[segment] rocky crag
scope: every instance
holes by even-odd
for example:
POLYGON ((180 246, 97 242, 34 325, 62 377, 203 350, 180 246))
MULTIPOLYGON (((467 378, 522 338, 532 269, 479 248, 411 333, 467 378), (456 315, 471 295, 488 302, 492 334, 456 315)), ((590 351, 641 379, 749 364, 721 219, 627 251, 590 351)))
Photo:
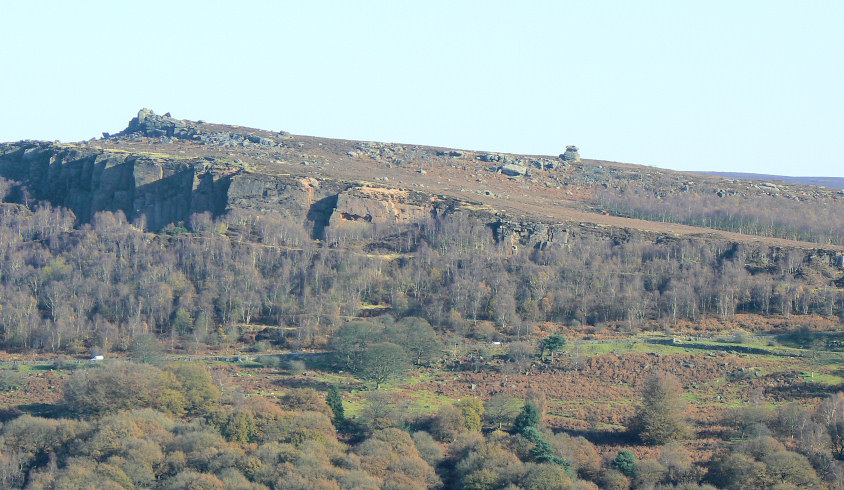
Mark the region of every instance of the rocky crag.
POLYGON ((98 211, 122 211, 130 221, 143 217, 150 229, 158 229, 169 223, 183 221, 192 213, 212 212, 217 215, 226 209, 226 198, 234 171, 204 159, 180 161, 145 156, 78 149, 40 142, 26 142, 0 146, 0 176, 17 183, 11 192, 13 200, 26 203, 44 201, 71 209, 80 223, 89 222, 98 211))
MULTIPOLYGON (((690 227, 667 229, 646 222, 606 216, 579 203, 580 196, 590 195, 592 188, 609 188, 627 182, 640 182, 645 186, 656 186, 657 181, 679 182, 676 193, 689 190, 688 174, 631 166, 581 160, 577 147, 569 146, 559 157, 525 156, 367 142, 354 142, 294 136, 282 131, 264 131, 177 119, 142 109, 123 131, 99 140, 73 144, 25 141, 0 145, 0 177, 14 183, 6 199, 31 205, 41 200, 73 210, 79 223, 89 223, 99 211, 122 212, 131 222, 144 223, 149 231, 187 223, 195 212, 217 216, 236 210, 258 215, 276 214, 307 227, 313 239, 324 239, 327 230, 362 224, 383 225, 408 223, 465 211, 484 220, 496 241, 512 248, 527 247, 567 246, 573 235, 587 235, 618 241, 633 234, 657 241, 697 236, 724 241, 724 250, 730 250, 729 242, 745 238, 690 227), (499 207, 521 197, 537 198, 516 213, 499 207), (453 182, 449 175, 459 176, 464 180, 453 182)), ((844 269, 841 247, 771 242, 760 249, 760 262, 774 261, 790 247, 805 247, 807 259, 844 269)), ((746 192, 773 193, 763 184, 747 186, 744 182, 717 180, 724 195, 746 192)), ((775 190, 801 196, 826 190, 779 187, 775 190)))
MULTIPOLYGON (((7 199, 28 204, 40 201, 72 209, 79 223, 89 223, 96 213, 102 211, 123 212, 131 222, 143 221, 149 230, 159 230, 167 225, 187 223, 191 214, 208 212, 216 216, 235 209, 260 214, 275 213, 312 227, 314 238, 321 238, 323 229, 329 225, 341 226, 344 222, 359 221, 370 223, 401 223, 433 216, 454 205, 454 199, 436 198, 413 191, 364 186, 351 182, 286 175, 271 175, 249 170, 237 159, 212 156, 197 158, 179 158, 151 153, 147 154, 45 142, 25 141, 0 145, 0 176, 15 183, 7 199)), ((280 146, 278 142, 263 137, 228 131, 207 130, 202 123, 174 119, 168 115, 159 116, 144 108, 125 130, 115 135, 104 134, 106 141, 123 142, 156 139, 163 143, 177 139, 226 147, 255 145, 267 147, 280 146)))

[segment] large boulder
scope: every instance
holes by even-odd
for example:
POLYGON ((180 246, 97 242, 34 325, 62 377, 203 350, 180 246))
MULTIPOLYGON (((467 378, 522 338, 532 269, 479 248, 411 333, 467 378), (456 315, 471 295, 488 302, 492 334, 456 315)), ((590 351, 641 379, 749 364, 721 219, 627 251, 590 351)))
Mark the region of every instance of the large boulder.
POLYGON ((500 167, 501 172, 505 175, 512 176, 522 176, 526 175, 527 171, 527 167, 521 165, 511 164, 505 164, 500 167))
POLYGON ((560 159, 566 162, 580 162, 580 157, 579 152, 577 147, 573 145, 568 145, 565 152, 560 155, 560 159))
POLYGON ((494 153, 489 154, 484 154, 477 157, 480 160, 484 162, 506 162, 507 158, 502 155, 494 153))

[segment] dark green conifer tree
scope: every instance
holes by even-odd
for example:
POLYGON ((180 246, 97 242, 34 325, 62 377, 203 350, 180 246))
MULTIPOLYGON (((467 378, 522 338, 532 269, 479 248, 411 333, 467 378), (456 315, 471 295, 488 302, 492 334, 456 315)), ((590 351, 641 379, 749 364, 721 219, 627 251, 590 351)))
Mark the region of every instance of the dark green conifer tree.
POLYGON ((539 410, 531 401, 526 402, 518 416, 516 418, 514 422, 513 428, 516 433, 524 435, 525 432, 530 428, 538 429, 541 421, 541 414, 539 410))
POLYGON ((341 393, 336 386, 331 386, 326 397, 326 403, 332 411, 334 416, 333 420, 335 425, 338 426, 345 422, 345 416, 341 393))

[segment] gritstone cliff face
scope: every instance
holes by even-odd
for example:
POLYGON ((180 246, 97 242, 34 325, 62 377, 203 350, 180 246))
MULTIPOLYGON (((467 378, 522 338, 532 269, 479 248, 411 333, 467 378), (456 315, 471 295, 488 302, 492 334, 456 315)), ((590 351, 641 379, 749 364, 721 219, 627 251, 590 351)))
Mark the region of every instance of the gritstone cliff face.
POLYGON ((89 222, 98 211, 122 211, 130 221, 144 215, 150 229, 158 229, 169 223, 182 221, 195 212, 222 213, 226 206, 226 197, 232 174, 229 170, 216 167, 208 161, 182 161, 160 160, 143 156, 114 154, 63 147, 57 144, 27 143, 0 146, 0 176, 19 183, 17 188, 13 189, 14 199, 20 201, 46 201, 55 206, 67 207, 75 213, 79 222, 89 222))
MULTIPOLYGON (((100 211, 122 211, 130 222, 143 218, 149 230, 157 230, 169 224, 186 223, 192 214, 208 212, 215 216, 237 209, 259 214, 276 213, 294 221, 311 226, 314 238, 321 238, 324 228, 356 221, 380 224, 395 223, 423 219, 436 213, 449 203, 414 192, 391 189, 374 189, 354 183, 284 175, 268 175, 249 171, 236 160, 206 156, 201 158, 174 158, 168 155, 138 154, 71 145, 27 141, 0 145, 0 176, 15 183, 9 199, 28 204, 39 201, 72 209, 79 223, 87 223, 100 211)), ((220 144, 274 144, 265 138, 203 131, 200 124, 157 115, 143 109, 117 137, 131 139, 144 138, 174 138, 200 141, 211 138, 224 139, 220 144)))
POLYGON ((149 230, 157 230, 169 224, 187 222, 191 214, 209 212, 216 216, 235 208, 259 214, 276 213, 300 223, 311 222, 318 239, 322 228, 330 224, 340 226, 343 222, 392 223, 423 219, 435 212, 436 205, 428 197, 405 191, 370 188, 348 183, 290 176, 271 176, 247 172, 228 163, 206 158, 195 160, 175 160, 135 155, 124 155, 94 150, 80 150, 46 143, 26 142, 0 146, 0 177, 16 182, 11 199, 25 203, 44 201, 71 209, 80 223, 87 223, 100 211, 122 211, 131 222, 143 217, 149 230))
MULTIPOLYGON (((755 245, 755 239, 688 227, 680 233, 662 231, 659 224, 588 213, 577 207, 566 207, 567 218, 540 217, 553 209, 535 205, 531 214, 515 215, 466 198, 468 194, 486 196, 479 199, 507 204, 496 192, 523 192, 527 188, 566 195, 577 194, 589 175, 573 146, 558 160, 542 157, 511 156, 422 147, 323 139, 177 119, 142 109, 124 131, 97 141, 69 144, 28 141, 0 144, 0 176, 13 184, 6 199, 31 205, 41 201, 73 210, 79 223, 89 223, 99 211, 122 211, 131 222, 144 222, 149 230, 159 230, 171 224, 187 224, 193 213, 209 213, 216 216, 236 210, 255 215, 275 214, 306 227, 313 239, 325 239, 327 231, 339 232, 370 226, 402 225, 455 213, 468 213, 483 220, 495 241, 515 250, 521 247, 545 248, 550 244, 567 247, 572 236, 587 236, 619 242, 634 234, 657 241, 695 237, 725 241, 739 240, 755 245), (459 183, 433 182, 430 174, 437 166, 462 170, 465 180, 459 183), (498 191, 483 190, 497 178, 498 191), (454 189, 474 182, 479 189, 454 189), (393 178, 407 179, 406 184, 393 184, 393 178), (434 183, 442 185, 436 190, 426 187, 434 183), (416 184, 418 191, 406 188, 416 184)), ((811 249, 807 257, 844 268, 842 252, 834 247, 796 245, 811 249)), ((772 241, 761 253, 771 261, 791 245, 772 241)), ((606 172, 602 165, 595 165, 592 172, 606 172)), ((558 201, 552 197, 544 201, 555 206, 558 201)), ((629 170, 610 168, 609 173, 629 170)))

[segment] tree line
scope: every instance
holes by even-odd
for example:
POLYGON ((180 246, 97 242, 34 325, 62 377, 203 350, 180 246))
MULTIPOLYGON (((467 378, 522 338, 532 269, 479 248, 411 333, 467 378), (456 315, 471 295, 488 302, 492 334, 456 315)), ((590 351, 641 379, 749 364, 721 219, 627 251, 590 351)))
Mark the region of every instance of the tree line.
POLYGON ((844 200, 838 198, 818 197, 801 200, 763 194, 759 195, 745 196, 739 194, 725 195, 723 191, 709 185, 684 192, 666 192, 662 189, 654 189, 626 181, 619 189, 597 189, 594 200, 603 208, 615 215, 647 220, 683 224, 759 236, 813 242, 821 244, 844 244, 844 200))

